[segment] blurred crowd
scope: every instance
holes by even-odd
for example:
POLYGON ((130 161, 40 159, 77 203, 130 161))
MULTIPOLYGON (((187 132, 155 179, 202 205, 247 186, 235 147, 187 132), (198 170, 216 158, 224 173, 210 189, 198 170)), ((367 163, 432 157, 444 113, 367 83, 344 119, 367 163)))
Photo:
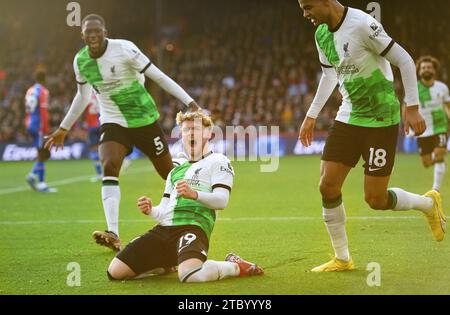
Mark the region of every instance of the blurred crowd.
MULTIPOLYGON (((105 17, 111 38, 124 38, 134 41, 153 62, 183 87, 202 106, 210 111, 216 124, 223 127, 230 125, 278 125, 282 132, 296 133, 313 98, 321 72, 314 41, 314 27, 305 20, 295 0, 252 0, 242 1, 232 0, 223 2, 202 0, 185 1, 171 0, 165 1, 157 0, 145 2, 130 0, 125 9, 121 1, 102 1, 86 4, 86 13, 97 12, 105 17)), ((82 45, 79 28, 66 26, 66 14, 55 0, 46 1, 56 6, 53 13, 30 10, 34 3, 46 0, 11 3, 10 12, 18 11, 22 14, 9 14, 0 20, 0 142, 26 142, 28 138, 24 125, 24 96, 27 88, 33 84, 33 73, 39 68, 47 72, 47 87, 50 92, 49 117, 52 130, 58 126, 69 107, 76 90, 72 66, 73 58, 82 45), (30 24, 30 15, 34 20, 30 24)), ((440 79, 449 84, 450 65, 449 61, 450 35, 447 31, 446 2, 437 0, 434 7, 412 1, 408 12, 403 9, 401 0, 381 1, 382 21, 389 34, 409 51, 414 58, 430 53, 439 58, 442 64, 440 79)), ((157 102, 161 115, 161 124, 168 134, 174 126, 176 113, 184 106, 161 91, 155 84, 149 82, 148 87, 157 102)), ((317 121, 317 130, 327 130, 332 123, 340 102, 340 94, 335 91, 317 121)), ((71 138, 84 139, 86 135, 81 120, 70 134, 71 138)), ((351 6, 365 10, 366 1, 352 1, 351 6)), ((401 80, 396 80, 396 89, 402 98, 401 80)))

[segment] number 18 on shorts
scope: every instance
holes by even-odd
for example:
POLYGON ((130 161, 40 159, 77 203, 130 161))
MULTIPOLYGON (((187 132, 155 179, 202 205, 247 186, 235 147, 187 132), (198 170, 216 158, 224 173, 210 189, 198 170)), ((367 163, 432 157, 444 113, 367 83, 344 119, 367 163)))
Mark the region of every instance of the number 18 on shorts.
POLYGON ((343 123, 336 121, 334 125, 330 130, 323 153, 322 160, 341 163, 350 167, 355 167, 362 155, 364 161, 365 175, 378 177, 382 177, 391 175, 394 164, 396 151, 398 131, 398 125, 386 127, 373 128, 356 126, 343 123))

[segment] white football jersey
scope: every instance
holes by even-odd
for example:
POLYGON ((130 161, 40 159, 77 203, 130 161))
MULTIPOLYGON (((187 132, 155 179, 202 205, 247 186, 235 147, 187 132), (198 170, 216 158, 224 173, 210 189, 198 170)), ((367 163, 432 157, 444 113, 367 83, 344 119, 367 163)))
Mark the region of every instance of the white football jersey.
POLYGON ((345 8, 343 19, 335 30, 329 30, 327 24, 322 24, 317 28, 315 37, 320 61, 323 67, 335 68, 339 82, 339 90, 344 98, 337 114, 336 120, 348 124, 366 127, 386 127, 400 123, 400 104, 395 94, 393 82, 394 77, 390 64, 384 57, 395 43, 388 35, 381 24, 372 17, 363 11, 351 8, 345 8))
POLYGON ((179 196, 175 188, 177 183, 181 180, 185 180, 194 191, 211 192, 217 187, 224 188, 231 191, 233 185, 234 171, 228 158, 222 154, 210 152, 197 162, 190 162, 186 160, 183 164, 172 169, 166 181, 164 196, 170 199, 169 203, 166 208, 161 210, 162 212, 159 217, 160 225, 167 226, 192 225, 198 226, 204 230, 209 239, 216 219, 216 213, 215 209, 210 209, 198 201, 184 198, 179 196))
POLYGON ((450 103, 450 97, 447 85, 439 81, 435 81, 431 87, 426 86, 419 80, 418 85, 420 104, 419 110, 425 120, 427 129, 420 137, 427 137, 443 133, 447 133, 448 129, 448 120, 445 108, 446 104, 450 103))
POLYGON ((115 123, 125 127, 133 128, 140 127, 153 123, 159 118, 159 114, 153 99, 144 86, 145 82, 144 72, 151 64, 150 60, 131 42, 126 40, 107 39, 107 46, 106 50, 102 56, 98 58, 92 58, 89 54, 87 46, 80 50, 75 57, 73 65, 76 79, 79 84, 89 84, 93 86, 97 94, 97 97, 100 103, 100 117, 102 124, 109 123, 115 123))

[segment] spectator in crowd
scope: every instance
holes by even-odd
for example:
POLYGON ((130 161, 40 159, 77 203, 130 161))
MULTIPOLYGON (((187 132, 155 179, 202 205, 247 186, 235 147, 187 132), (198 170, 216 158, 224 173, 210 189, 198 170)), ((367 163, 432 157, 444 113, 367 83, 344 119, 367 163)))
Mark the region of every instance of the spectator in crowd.
MULTIPOLYGON (((296 133, 311 102, 320 77, 320 66, 316 50, 312 43, 310 25, 298 17, 297 2, 280 0, 274 5, 273 1, 259 0, 213 2, 206 0, 197 0, 195 5, 185 1, 164 1, 143 3, 137 0, 130 0, 129 15, 123 13, 121 2, 116 0, 106 1, 100 0, 96 3, 88 2, 82 6, 100 12, 114 22, 110 31, 114 36, 132 39, 159 64, 164 71, 183 87, 204 107, 210 111, 217 126, 224 127, 228 125, 278 125, 282 132, 296 133), (160 9, 161 17, 150 21, 146 13, 160 9), (191 19, 197 14, 198 7, 202 8, 201 18, 191 19), (155 8, 155 2, 164 7, 155 8)), ((46 68, 48 88, 52 96, 49 106, 49 120, 51 129, 55 129, 70 105, 70 101, 75 93, 71 56, 81 47, 81 39, 78 46, 73 45, 79 37, 79 29, 67 27, 64 17, 56 11, 40 19, 35 17, 33 25, 28 24, 30 15, 39 13, 24 10, 18 2, 16 10, 21 10, 21 14, 11 14, 0 20, 0 120, 0 142, 29 142, 23 124, 23 98, 26 88, 32 81, 30 69, 41 67, 46 68), (17 38, 27 38, 19 42, 17 38)), ((431 53, 442 61, 440 80, 449 83, 450 66, 448 58, 450 34, 447 30, 446 1, 438 1, 431 7, 424 3, 414 2, 407 11, 400 8, 404 3, 400 0, 381 1, 383 24, 395 40, 416 56, 431 53), (417 13, 427 11, 427 18, 418 23, 416 19, 417 13), (390 11, 403 14, 390 15, 390 11)), ((176 113, 183 108, 182 104, 149 86, 160 109, 162 127, 168 135, 174 127, 176 113)), ((326 131, 331 125, 341 101, 339 93, 333 93, 316 125, 317 130, 326 131)), ((70 134, 70 140, 86 140, 86 132, 81 128, 70 134)), ((365 10, 366 2, 357 0, 355 6, 365 10)), ((396 89, 402 93, 401 80, 396 80, 396 89)))

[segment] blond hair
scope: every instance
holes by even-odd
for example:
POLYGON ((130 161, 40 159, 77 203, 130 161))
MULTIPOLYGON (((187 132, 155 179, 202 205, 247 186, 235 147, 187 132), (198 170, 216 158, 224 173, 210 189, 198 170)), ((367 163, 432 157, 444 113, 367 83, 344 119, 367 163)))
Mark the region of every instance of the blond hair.
POLYGON ((190 112, 182 113, 184 112, 179 112, 176 117, 176 122, 178 126, 182 126, 180 125, 185 121, 190 121, 199 120, 201 119, 203 127, 212 128, 214 124, 210 116, 203 111, 199 110, 194 112, 190 112))

